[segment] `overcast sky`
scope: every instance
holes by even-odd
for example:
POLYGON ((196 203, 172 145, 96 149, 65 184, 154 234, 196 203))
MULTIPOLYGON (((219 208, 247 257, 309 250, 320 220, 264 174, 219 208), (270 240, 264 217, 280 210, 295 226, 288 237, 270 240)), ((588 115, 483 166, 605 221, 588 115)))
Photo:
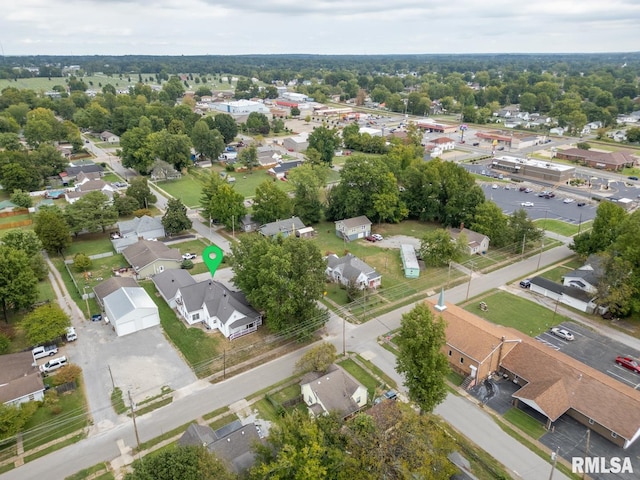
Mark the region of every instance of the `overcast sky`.
POLYGON ((136 54, 171 55, 304 53, 323 54, 362 54, 548 52, 619 52, 640 50, 640 0, 313 0, 0 0, 0 42, 4 55, 46 54, 51 55, 113 55, 136 54))

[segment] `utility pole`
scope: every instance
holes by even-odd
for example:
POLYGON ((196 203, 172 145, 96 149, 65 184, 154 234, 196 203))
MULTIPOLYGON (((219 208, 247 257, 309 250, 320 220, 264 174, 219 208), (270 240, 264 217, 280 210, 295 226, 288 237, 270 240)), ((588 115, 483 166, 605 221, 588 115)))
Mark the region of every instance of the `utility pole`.
POLYGON ((521 256, 524 256, 525 247, 526 243, 526 235, 523 235, 522 248, 521 256))
MULTIPOLYGON (((587 436, 585 454, 585 458, 588 457, 589 453, 590 439, 590 431, 591 431, 588 427, 587 429, 587 436)), ((587 471, 583 472, 582 479, 584 480, 586 477, 586 472, 587 471)))
POLYGON ((464 300, 468 300, 470 291, 470 287, 472 278, 473 270, 475 265, 474 262, 469 262, 470 266, 469 271, 469 278, 467 290, 466 295, 466 299, 464 300))
POLYGON ((549 480, 552 480, 553 478, 554 472, 556 467, 559 449, 559 447, 557 447, 556 451, 551 453, 551 457, 553 462, 552 464, 552 468, 550 473, 549 480))
POLYGON ((130 391, 128 391, 128 396, 130 401, 132 418, 133 422, 134 429, 137 445, 138 452, 140 449, 140 442, 139 435, 136 422, 135 409, 134 403, 132 399, 130 391))

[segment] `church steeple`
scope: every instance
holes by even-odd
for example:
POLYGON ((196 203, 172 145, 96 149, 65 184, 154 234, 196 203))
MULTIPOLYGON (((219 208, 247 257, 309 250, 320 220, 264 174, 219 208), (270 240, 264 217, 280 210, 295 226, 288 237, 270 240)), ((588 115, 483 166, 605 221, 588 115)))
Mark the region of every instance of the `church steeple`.
POLYGON ((444 293, 444 288, 442 288, 439 297, 438 303, 434 307, 437 311, 442 312, 447 308, 445 304, 444 293))

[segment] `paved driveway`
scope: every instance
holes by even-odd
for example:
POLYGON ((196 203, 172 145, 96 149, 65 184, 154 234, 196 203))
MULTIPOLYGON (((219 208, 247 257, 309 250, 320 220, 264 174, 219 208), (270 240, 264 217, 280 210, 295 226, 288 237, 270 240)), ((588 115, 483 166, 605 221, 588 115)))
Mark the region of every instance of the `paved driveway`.
POLYGON ((129 391, 135 403, 160 393, 164 385, 176 390, 192 383, 197 380, 189 367, 164 336, 160 327, 154 327, 119 338, 110 325, 99 322, 83 321, 79 326, 76 322, 78 340, 66 348, 70 361, 82 367, 94 425, 100 430, 106 429, 121 421, 112 409, 110 396, 114 386, 121 388, 125 400, 129 391))

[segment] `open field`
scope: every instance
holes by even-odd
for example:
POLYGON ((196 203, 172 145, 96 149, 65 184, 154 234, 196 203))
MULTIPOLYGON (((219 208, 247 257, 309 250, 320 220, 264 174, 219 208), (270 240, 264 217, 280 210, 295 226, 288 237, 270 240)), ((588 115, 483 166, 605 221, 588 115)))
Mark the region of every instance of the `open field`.
POLYGON ((547 330, 553 326, 571 320, 545 307, 527 299, 502 291, 494 291, 476 299, 463 308, 493 323, 513 328, 527 335, 534 337, 547 330), (483 300, 488 306, 488 311, 480 311, 479 304, 483 300))

